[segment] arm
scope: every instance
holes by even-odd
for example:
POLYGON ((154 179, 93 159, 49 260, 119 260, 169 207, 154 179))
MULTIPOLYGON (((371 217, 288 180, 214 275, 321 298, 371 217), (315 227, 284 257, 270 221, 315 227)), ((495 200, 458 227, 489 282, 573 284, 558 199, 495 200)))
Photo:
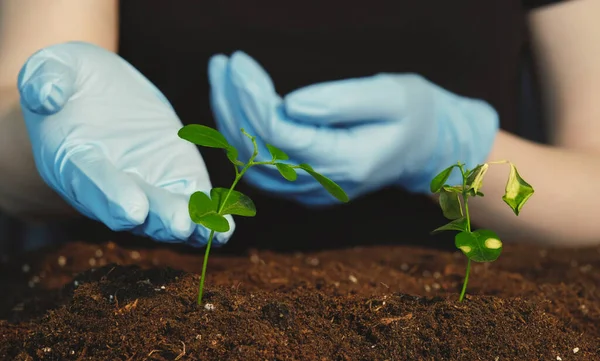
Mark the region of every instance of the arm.
POLYGON ((35 167, 28 136, 19 105, 19 96, 16 86, 17 74, 29 56, 39 49, 54 44, 74 40, 79 40, 94 43, 112 51, 117 51, 118 23, 118 0, 92 0, 88 1, 72 0, 41 1, 35 0, 0 0, 0 211, 22 217, 32 217, 51 214, 75 214, 40 178, 35 167))
POLYGON ((571 246, 596 245, 599 239, 600 227, 597 214, 600 195, 596 190, 600 176, 600 103, 596 97, 600 92, 600 23, 596 20, 600 10, 600 2, 592 0, 575 0, 537 10, 530 15, 535 48, 542 74, 545 101, 552 116, 552 140, 549 146, 535 144, 503 132, 499 133, 489 157, 490 161, 505 159, 514 163, 523 177, 534 187, 536 193, 528 202, 519 216, 515 217, 511 210, 499 200, 503 193, 509 169, 496 165, 491 167, 486 176, 484 188, 485 197, 473 199, 471 208, 474 222, 496 230, 504 237, 521 239, 550 245, 571 246))

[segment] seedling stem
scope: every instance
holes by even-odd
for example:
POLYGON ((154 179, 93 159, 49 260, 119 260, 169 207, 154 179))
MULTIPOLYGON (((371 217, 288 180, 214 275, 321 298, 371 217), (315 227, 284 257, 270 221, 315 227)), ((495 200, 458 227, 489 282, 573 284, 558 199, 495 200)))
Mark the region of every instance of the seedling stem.
POLYGON ((485 196, 481 191, 484 176, 488 169, 490 164, 510 164, 510 173, 502 199, 510 206, 514 213, 518 216, 524 204, 534 193, 533 189, 519 174, 515 166, 507 161, 498 161, 478 165, 472 170, 466 169, 464 165, 460 162, 445 169, 432 180, 430 188, 433 193, 439 193, 439 203, 445 217, 451 220, 451 222, 433 231, 433 233, 444 231, 456 231, 460 232, 455 236, 455 244, 467 257, 467 265, 463 284, 459 297, 461 303, 464 299, 470 273, 472 261, 479 262, 494 262, 502 252, 502 243, 496 233, 490 230, 483 230, 472 231, 470 213, 468 201, 469 197, 485 196), (453 186, 445 184, 455 167, 459 169, 462 177, 462 184, 453 186))
POLYGON ((234 189, 249 168, 256 166, 275 166, 281 175, 288 181, 295 181, 297 177, 296 169, 304 170, 323 186, 330 194, 342 202, 348 202, 349 198, 342 188, 330 179, 318 173, 308 164, 295 165, 279 162, 289 159, 288 155, 281 150, 269 144, 265 144, 272 157, 271 161, 255 161, 259 153, 256 137, 241 129, 242 133, 251 140, 253 147, 253 153, 245 164, 237 159, 238 150, 227 142, 224 136, 215 129, 201 125, 189 125, 180 129, 178 134, 181 138, 200 146, 225 149, 229 161, 233 164, 235 171, 235 177, 229 189, 219 188, 210 189, 210 196, 199 191, 191 195, 188 206, 191 219, 195 222, 211 230, 207 241, 199 287, 197 303, 202 304, 207 265, 211 246, 216 232, 226 232, 230 230, 230 224, 224 216, 228 214, 251 217, 256 215, 256 207, 250 198, 234 189))

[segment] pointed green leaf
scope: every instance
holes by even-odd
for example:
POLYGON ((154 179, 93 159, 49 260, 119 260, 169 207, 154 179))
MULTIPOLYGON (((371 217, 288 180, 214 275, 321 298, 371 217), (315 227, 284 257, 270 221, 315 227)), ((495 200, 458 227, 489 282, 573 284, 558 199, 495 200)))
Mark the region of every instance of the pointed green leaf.
POLYGON ((502 199, 510 206, 514 213, 518 216, 522 208, 529 198, 533 195, 534 191, 533 187, 520 176, 515 166, 511 162, 510 165, 511 168, 504 195, 502 199))
POLYGON ((274 160, 288 160, 289 156, 283 151, 276 147, 270 144, 266 144, 266 146, 270 153, 274 160))
POLYGON ((334 182, 328 178, 316 172, 309 164, 304 163, 297 166, 304 170, 312 176, 316 180, 333 196, 337 199, 343 202, 349 202, 349 197, 341 187, 334 182))
POLYGON ((489 167, 487 163, 479 165, 470 172, 467 178, 467 185, 469 188, 474 190, 474 194, 477 194, 482 187, 483 183, 483 179, 489 167))
POLYGON ((229 189, 223 188, 213 188, 211 191, 211 197, 216 206, 217 209, 221 215, 227 215, 227 214, 251 217, 256 216, 256 209, 252 200, 247 196, 240 192, 234 190, 229 193, 229 189), (229 196, 227 197, 228 192, 229 196))
POLYGON ((231 147, 223 135, 215 129, 203 125, 195 124, 191 124, 183 127, 177 132, 179 137, 197 145, 206 147, 227 149, 231 147))
POLYGON ((490 230, 478 230, 474 232, 469 232, 465 231, 458 233, 455 237, 455 246, 459 249, 471 260, 475 262, 491 262, 496 260, 500 256, 503 247, 502 243, 496 233, 490 230))
POLYGON ((457 231, 462 232, 467 230, 467 222, 466 217, 461 217, 450 222, 443 226, 437 228, 430 233, 435 234, 444 231, 457 231))
POLYGON ((238 153, 238 152, 236 148, 230 145, 226 149, 226 153, 227 157, 230 161, 232 163, 235 165, 245 165, 238 160, 237 161, 238 153))
POLYGON ((189 214, 193 222, 204 226, 209 229, 219 232, 226 232, 231 228, 227 219, 217 213, 217 204, 204 193, 199 191, 191 195, 188 205, 189 214))
POLYGON ((274 163, 277 168, 279 172, 286 180, 291 181, 295 181, 297 178, 297 174, 295 170, 295 169, 288 165, 283 163, 274 163))
POLYGON ((443 191, 455 193, 462 194, 462 185, 453 186, 445 185, 442 188, 443 191))
POLYGON ((453 165, 449 167, 440 172, 439 174, 434 177, 430 184, 430 189, 432 193, 436 193, 440 191, 440 190, 445 184, 445 183, 448 179, 453 169, 459 165, 453 165))
POLYGON ((449 192, 442 188, 439 195, 439 204, 445 217, 451 220, 461 218, 463 215, 460 198, 458 193, 453 192, 449 192))

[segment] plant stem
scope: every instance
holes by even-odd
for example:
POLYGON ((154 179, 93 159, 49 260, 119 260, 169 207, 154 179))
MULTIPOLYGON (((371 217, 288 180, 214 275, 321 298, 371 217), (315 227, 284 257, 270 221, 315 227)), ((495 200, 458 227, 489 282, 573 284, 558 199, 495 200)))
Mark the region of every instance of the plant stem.
MULTIPOLYGON (((238 171, 237 166, 235 166, 236 174, 235 178, 220 206, 217 212, 220 215, 223 209, 223 208, 234 189, 242 177, 249 168, 263 162, 254 162, 254 160, 258 154, 258 147, 256 142, 256 138, 251 136, 242 129, 242 132, 251 139, 254 147, 254 151, 252 155, 241 171, 238 171)), ((202 304, 203 292, 204 288, 205 278, 209 255, 212 242, 215 234, 215 230, 211 230, 207 243, 204 258, 199 288, 198 297, 197 301, 198 305, 202 304)))
POLYGON ((470 258, 467 258, 467 262, 466 273, 462 288, 459 298, 459 302, 462 302, 464 298, 466 291, 468 281, 470 272, 471 265, 471 261, 470 258))
MULTIPOLYGON (((215 231, 212 229, 207 242, 204 258, 203 266, 200 281, 198 296, 198 306, 202 303, 203 292, 206 272, 209 254, 213 238, 214 238, 215 231)), ((217 214, 221 214, 224 205, 237 184, 245 172, 249 167, 250 163, 248 163, 236 176, 234 181, 229 189, 229 190, 218 210, 217 214)))
POLYGON ((471 232, 471 226, 469 209, 468 204, 468 195, 464 194, 463 195, 463 200, 465 212, 465 215, 467 223, 467 231, 470 232, 471 232))
POLYGON ((201 305, 203 296, 203 293, 205 278, 206 271, 210 249, 210 248, 215 232, 214 230, 211 230, 206 247, 201 277, 200 281, 198 297, 198 302, 197 300, 198 305, 201 305))
MULTIPOLYGON (((468 197, 469 197, 466 184, 467 180, 467 176, 465 170, 461 164, 459 167, 462 174, 463 184, 462 195, 466 220, 467 227, 467 231, 471 233, 471 226, 469 209, 468 204, 468 197)), ((470 273, 471 265, 471 259, 467 256, 467 264, 466 271, 461 292, 459 298, 459 302, 463 301, 465 295, 470 273)))

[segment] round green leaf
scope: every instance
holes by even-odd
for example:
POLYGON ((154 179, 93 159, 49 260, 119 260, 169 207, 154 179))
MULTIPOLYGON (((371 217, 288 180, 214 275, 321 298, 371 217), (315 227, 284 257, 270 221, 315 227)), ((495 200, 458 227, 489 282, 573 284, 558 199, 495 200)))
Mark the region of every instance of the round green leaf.
POLYGON ((193 222, 204 226, 209 229, 219 232, 225 232, 229 230, 230 226, 227 219, 217 213, 217 203, 213 200, 209 198, 209 196, 202 192, 198 191, 191 195, 188 205, 189 214, 193 222))
POLYGON ((216 213, 217 209, 217 204, 210 199, 208 195, 200 191, 198 191, 193 193, 190 197, 188 204, 189 213, 191 218, 195 223, 199 223, 199 219, 205 215, 212 212, 216 213))
POLYGON ((328 178, 316 172, 309 164, 304 163, 297 166, 302 169, 308 173, 316 180, 333 196, 337 199, 343 202, 349 202, 349 197, 341 187, 334 182, 328 178))
POLYGON ((215 129, 203 125, 195 124, 191 124, 185 126, 178 131, 178 135, 179 137, 197 145, 207 147, 227 149, 231 147, 223 135, 215 129))
POLYGON ((458 193, 446 191, 445 188, 441 188, 439 196, 439 204, 445 217, 451 220, 457 219, 462 217, 463 213, 460 198, 458 193))
POLYGON ((290 166, 286 164, 282 163, 274 163, 277 168, 279 172, 286 180, 291 181, 295 181, 297 178, 297 174, 295 170, 290 166))
POLYGON ((238 191, 234 190, 231 191, 225 188, 213 188, 211 191, 211 198, 216 204, 217 210, 220 210, 219 214, 224 215, 228 214, 241 216, 252 217, 256 215, 256 208, 254 203, 249 197, 238 191))
POLYGON ((471 260, 477 262, 491 262, 496 260, 501 254, 503 245, 496 233, 490 230, 476 230, 478 231, 470 232, 465 231, 458 233, 455 237, 455 246, 459 249, 471 260))
POLYGON ((225 217, 219 214, 215 213, 210 213, 205 215, 200 218, 198 223, 213 231, 218 232, 225 232, 229 231, 230 227, 229 223, 225 217))
POLYGON ((270 153, 272 157, 276 160, 288 160, 289 156, 283 151, 276 147, 270 144, 266 144, 266 146, 270 153))

